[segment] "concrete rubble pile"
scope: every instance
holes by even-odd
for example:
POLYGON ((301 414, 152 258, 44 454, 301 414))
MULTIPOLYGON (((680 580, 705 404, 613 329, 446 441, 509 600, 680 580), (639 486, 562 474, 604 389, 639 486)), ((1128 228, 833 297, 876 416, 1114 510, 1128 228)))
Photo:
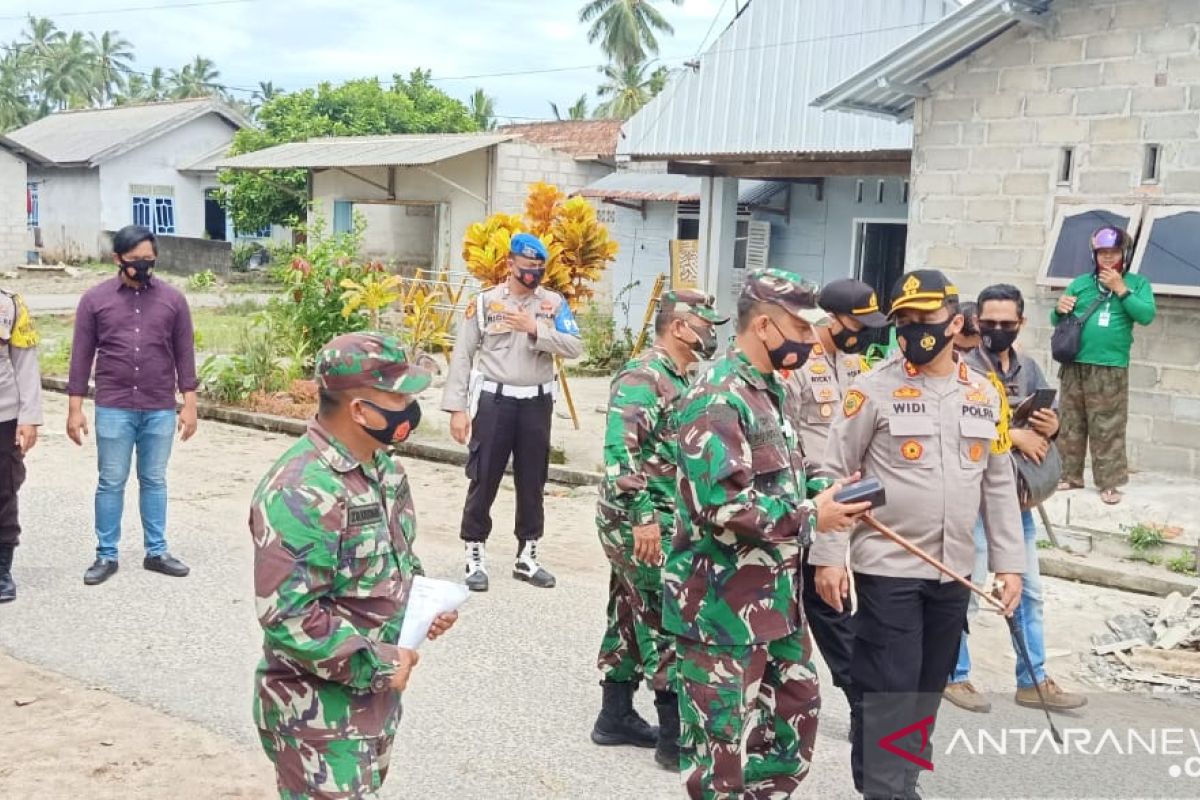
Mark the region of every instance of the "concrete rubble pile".
POLYGON ((1104 686, 1133 691, 1151 690, 1156 693, 1186 693, 1200 697, 1200 588, 1188 596, 1175 592, 1165 598, 1161 606, 1144 608, 1142 613, 1122 614, 1107 620, 1107 631, 1092 636, 1092 652, 1085 658, 1096 680, 1104 686))

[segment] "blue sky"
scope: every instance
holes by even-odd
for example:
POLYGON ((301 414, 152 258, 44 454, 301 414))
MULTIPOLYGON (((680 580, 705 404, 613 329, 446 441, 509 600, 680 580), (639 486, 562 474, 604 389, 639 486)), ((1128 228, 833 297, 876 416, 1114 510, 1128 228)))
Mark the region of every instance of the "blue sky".
MULTIPOLYGON (((53 18, 62 29, 98 32, 114 28, 135 45, 138 69, 178 67, 199 53, 216 61, 223 84, 252 88, 262 79, 291 90, 329 81, 376 75, 386 78, 419 67, 432 69, 440 88, 464 100, 477 86, 496 98, 498 114, 518 118, 550 118, 550 99, 566 108, 583 92, 593 93, 599 79, 596 68, 604 60, 597 46, 587 44, 585 27, 576 20, 584 0, 222 0, 220 5, 145 11, 146 6, 177 6, 202 0, 5 0, 0 3, 0 41, 7 42, 19 36, 24 24, 22 15, 31 11, 53 18), (452 79, 462 76, 563 68, 575 69, 522 76, 452 79)), ((675 28, 675 36, 661 38, 661 56, 669 67, 677 67, 696 52, 714 20, 719 19, 709 42, 733 19, 735 0, 686 0, 679 8, 663 0, 658 4, 675 28)))

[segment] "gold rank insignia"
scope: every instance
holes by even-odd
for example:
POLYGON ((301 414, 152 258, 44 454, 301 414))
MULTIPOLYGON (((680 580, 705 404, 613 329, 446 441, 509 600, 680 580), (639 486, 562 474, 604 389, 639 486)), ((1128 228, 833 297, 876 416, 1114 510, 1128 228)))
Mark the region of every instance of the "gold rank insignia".
POLYGON ((822 345, 818 343, 819 344, 814 344, 811 350, 811 356, 821 356, 825 353, 822 345))
POLYGON ((911 275, 902 287, 902 292, 905 294, 914 294, 920 289, 921 285, 920 281, 916 275, 911 275))
POLYGON ((910 377, 916 377, 919 373, 916 367, 908 361, 906 359, 904 362, 904 370, 906 374, 910 377))
POLYGON ((859 389, 851 389, 844 398, 843 403, 843 412, 846 418, 853 418, 860 411, 866 400, 865 396, 859 389))
POLYGON ((820 406, 819 412, 821 417, 827 419, 831 417, 833 413, 833 409, 831 404, 825 403, 820 406))
POLYGON ((893 391, 893 397, 896 399, 913 399, 920 398, 922 394, 921 390, 910 386, 903 386, 893 391))
POLYGON ((493 301, 488 304, 488 310, 493 312, 500 313, 505 311, 506 307, 504 303, 499 301, 493 301))
POLYGON ((985 449, 983 443, 975 442, 970 446, 968 454, 969 458, 972 462, 979 462, 983 457, 985 449))
POLYGON ((827 371, 827 366, 823 363, 816 362, 818 363, 812 363, 809 368, 811 374, 816 375, 824 375, 827 371))
POLYGON ((979 404, 988 404, 988 398, 986 393, 982 387, 972 387, 972 390, 966 394, 966 400, 969 402, 979 404))
POLYGON ((918 442, 914 440, 906 440, 901 447, 901 454, 906 460, 913 461, 919 460, 923 454, 923 446, 918 442))
POLYGON ((476 302, 471 302, 467 307, 465 311, 465 319, 471 319, 475 316, 476 312, 476 302))
POLYGON ((833 390, 828 388, 821 390, 819 399, 822 401, 828 401, 833 399, 834 394, 833 390))

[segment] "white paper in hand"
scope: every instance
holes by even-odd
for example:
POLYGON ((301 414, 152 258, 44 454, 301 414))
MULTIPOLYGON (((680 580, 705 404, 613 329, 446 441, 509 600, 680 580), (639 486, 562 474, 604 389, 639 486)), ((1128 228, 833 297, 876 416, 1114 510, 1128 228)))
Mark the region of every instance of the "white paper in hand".
POLYGON ((398 647, 417 650, 426 639, 430 628, 437 615, 457 610, 465 601, 470 594, 465 584, 417 576, 414 578, 399 639, 398 647))

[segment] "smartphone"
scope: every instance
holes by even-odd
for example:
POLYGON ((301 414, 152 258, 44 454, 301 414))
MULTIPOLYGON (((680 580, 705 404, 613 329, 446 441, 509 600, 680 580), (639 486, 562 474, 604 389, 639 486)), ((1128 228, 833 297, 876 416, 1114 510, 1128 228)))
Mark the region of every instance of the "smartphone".
POLYGON ((847 504, 863 502, 871 502, 871 509, 886 505, 886 495, 883 485, 877 478, 869 477, 844 487, 834 496, 834 500, 841 504, 847 504))
POLYGON ((1033 397, 1030 413, 1038 411, 1052 408, 1056 399, 1057 394, 1057 390, 1052 388, 1045 388, 1036 390, 1033 397))

